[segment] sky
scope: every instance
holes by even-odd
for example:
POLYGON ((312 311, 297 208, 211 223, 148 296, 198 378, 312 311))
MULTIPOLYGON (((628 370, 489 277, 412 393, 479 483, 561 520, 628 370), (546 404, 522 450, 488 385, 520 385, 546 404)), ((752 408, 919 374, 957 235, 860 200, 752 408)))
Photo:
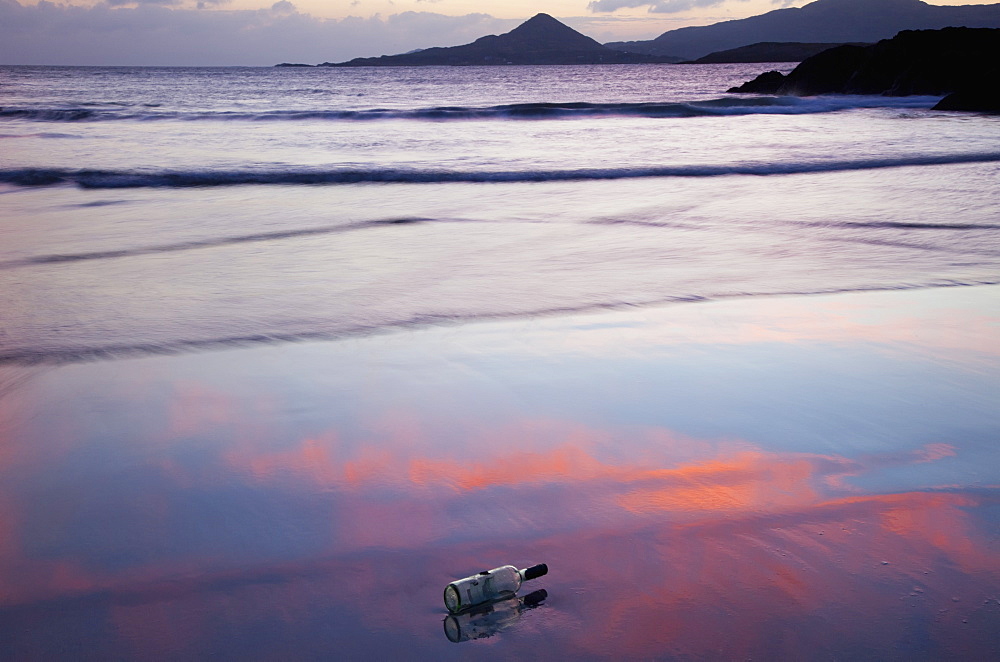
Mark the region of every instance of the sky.
MULTIPOLYGON (((545 12, 598 41, 652 39, 668 30, 752 16, 783 7, 800 7, 809 0, 254 0, 0 0, 0 64, 268 66, 279 62, 315 63, 397 53, 433 46, 451 46, 470 42, 482 36, 506 32, 536 13, 545 12)), ((991 4, 994 0, 933 0, 932 5, 991 4)))

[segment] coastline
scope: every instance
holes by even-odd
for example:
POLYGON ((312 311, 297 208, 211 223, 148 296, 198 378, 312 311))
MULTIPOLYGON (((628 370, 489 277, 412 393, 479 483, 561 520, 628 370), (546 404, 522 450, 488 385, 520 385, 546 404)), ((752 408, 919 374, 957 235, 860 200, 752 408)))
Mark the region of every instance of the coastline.
POLYGON ((733 300, 411 330, 362 338, 44 367, 0 366, 0 422, 5 439, 3 517, 6 533, 0 552, 2 634, 16 657, 44 656, 57 650, 143 659, 221 654, 460 656, 483 644, 505 657, 548 652, 593 657, 802 655, 820 649, 847 656, 853 649, 929 660, 946 652, 970 658, 1000 651, 996 520, 1000 374, 1000 286, 733 300), (491 636, 455 646, 441 632, 440 590, 447 581, 498 564, 548 562, 551 574, 537 582, 549 595, 538 607, 481 617, 491 636))
MULTIPOLYGON (((649 58, 614 52, 541 13, 510 32, 457 47, 377 59, 388 67, 0 67, 0 311, 0 658, 16 660, 612 659, 617 660, 1000 660, 1000 228, 996 213, 1000 115, 942 111, 990 101, 969 63, 996 61, 996 29, 908 31, 874 45, 824 50, 799 64, 581 64, 649 58), (513 595, 456 615, 445 585, 488 588, 483 569, 548 567, 513 595), (765 70, 778 95, 723 93, 765 70), (961 83, 966 99, 940 98, 961 83)), ((839 11, 876 18, 875 0, 825 0, 768 14, 816 19, 828 28, 839 11)), ((918 0, 881 0, 891 16, 928 7, 918 0)), ((304 16, 277 3, 271 10, 296 23, 304 16)))

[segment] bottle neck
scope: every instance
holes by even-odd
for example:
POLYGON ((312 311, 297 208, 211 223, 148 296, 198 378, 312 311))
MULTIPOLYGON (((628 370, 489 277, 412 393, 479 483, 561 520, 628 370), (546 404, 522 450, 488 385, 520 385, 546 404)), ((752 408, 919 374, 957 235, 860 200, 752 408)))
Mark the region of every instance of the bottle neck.
POLYGON ((543 563, 517 571, 522 581, 536 578, 547 574, 548 570, 547 565, 543 563))

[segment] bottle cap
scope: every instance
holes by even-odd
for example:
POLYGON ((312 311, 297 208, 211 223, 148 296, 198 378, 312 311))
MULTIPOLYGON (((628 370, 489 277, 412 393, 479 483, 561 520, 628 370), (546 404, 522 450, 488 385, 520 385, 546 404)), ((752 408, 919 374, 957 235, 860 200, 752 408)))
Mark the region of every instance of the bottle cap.
POLYGON ((524 571, 524 580, 530 580, 545 575, 548 571, 547 565, 543 563, 532 566, 528 568, 524 571))
POLYGON ((525 607, 534 607, 538 605, 548 597, 548 592, 544 589, 539 589, 523 597, 522 602, 525 607))

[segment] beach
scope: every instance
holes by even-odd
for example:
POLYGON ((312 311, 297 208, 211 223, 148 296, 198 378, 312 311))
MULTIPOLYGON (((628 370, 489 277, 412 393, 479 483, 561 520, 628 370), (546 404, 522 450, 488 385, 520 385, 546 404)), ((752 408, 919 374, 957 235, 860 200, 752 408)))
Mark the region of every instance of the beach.
POLYGON ((783 62, 764 65, 330 68, 0 67, 0 639, 6 659, 688 659, 982 660, 1000 657, 1000 228, 996 216, 1000 117, 932 110, 936 97, 726 95, 725 90, 783 62), (507 599, 451 616, 442 597, 448 582, 508 564, 524 569, 540 562, 550 569, 507 599))
POLYGON ((684 304, 628 311, 427 328, 346 340, 54 366, 3 366, 0 410, 4 436, 3 637, 12 660, 62 656, 143 658, 463 657, 476 652, 508 658, 802 658, 823 650, 832 658, 892 659, 989 658, 1000 647, 997 424, 1000 299, 996 286, 684 304), (550 574, 524 585, 548 593, 536 607, 503 606, 461 624, 476 637, 454 643, 446 636, 441 591, 450 580, 507 563, 523 566, 547 562, 550 574))

